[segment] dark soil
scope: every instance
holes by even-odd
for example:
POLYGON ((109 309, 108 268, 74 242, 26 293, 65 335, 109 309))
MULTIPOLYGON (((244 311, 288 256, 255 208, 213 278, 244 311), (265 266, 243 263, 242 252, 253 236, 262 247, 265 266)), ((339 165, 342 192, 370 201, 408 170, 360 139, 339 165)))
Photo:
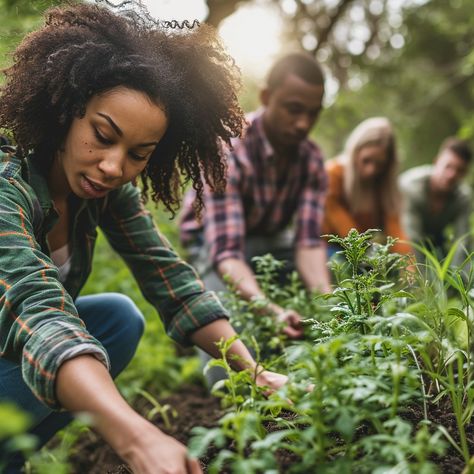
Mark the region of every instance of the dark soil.
MULTIPOLYGON (((166 427, 163 418, 157 414, 151 421, 163 431, 186 444, 190 436, 191 429, 196 426, 212 427, 223 414, 220 408, 219 400, 207 394, 206 390, 199 386, 185 386, 179 392, 159 400, 162 405, 168 404, 174 411, 174 415, 170 414, 170 428, 166 427)), ((70 458, 70 463, 73 468, 72 474, 127 474, 132 472, 100 437, 90 430, 79 439, 70 458)), ((450 448, 442 458, 434 460, 443 474, 460 474, 463 470, 465 465, 462 458, 454 448, 450 448)), ((429 411, 429 419, 436 424, 442 424, 452 434, 457 432, 454 416, 440 406, 430 406, 429 411)), ((298 461, 294 455, 288 452, 281 452, 277 455, 281 473, 285 473, 289 467, 298 461)), ((415 425, 424 418, 420 407, 410 407, 403 417, 415 425)), ((147 401, 143 399, 137 403, 136 410, 145 415, 154 407, 147 401)), ((471 452, 474 452, 474 428, 471 423, 467 428, 467 434, 471 452)), ((201 464, 205 473, 209 458, 201 458, 201 464)), ((216 453, 209 452, 207 456, 212 457, 216 453)), ((268 431, 272 431, 273 427, 269 424, 268 431)))
MULTIPOLYGON (((163 431, 183 443, 187 443, 192 428, 196 426, 212 427, 223 414, 220 408, 219 400, 207 394, 206 389, 199 386, 183 386, 180 391, 168 397, 159 400, 162 406, 169 405, 176 416, 168 410, 171 427, 166 427, 164 420, 159 414, 150 420, 163 431)), ((88 432, 86 436, 82 437, 75 446, 75 453, 70 458, 70 463, 73 468, 72 474, 123 474, 131 472, 115 453, 99 436, 92 432, 88 432)), ((147 400, 141 399, 134 408, 145 416, 153 407, 147 400)), ((203 465, 208 460, 202 459, 203 465)))

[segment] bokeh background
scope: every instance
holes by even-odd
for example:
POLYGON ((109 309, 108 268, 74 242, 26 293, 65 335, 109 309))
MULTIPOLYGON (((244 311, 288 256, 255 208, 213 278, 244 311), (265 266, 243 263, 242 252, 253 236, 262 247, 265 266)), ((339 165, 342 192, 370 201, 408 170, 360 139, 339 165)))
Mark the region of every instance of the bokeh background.
MULTIPOLYGON (((163 20, 194 20, 205 21, 215 26, 242 71, 244 86, 241 93, 241 102, 246 111, 258 107, 258 90, 272 61, 285 52, 303 49, 314 55, 324 67, 327 76, 325 110, 313 132, 313 137, 319 142, 328 158, 339 152, 349 131, 360 121, 370 116, 385 115, 393 121, 397 134, 403 169, 431 161, 444 137, 455 134, 472 141, 474 136, 474 2, 470 0, 144 0, 145 4, 154 17, 163 20)), ((51 5, 64 3, 58 0, 0 0, 0 60, 2 65, 8 64, 10 51, 21 37, 40 22, 42 11, 51 5)))

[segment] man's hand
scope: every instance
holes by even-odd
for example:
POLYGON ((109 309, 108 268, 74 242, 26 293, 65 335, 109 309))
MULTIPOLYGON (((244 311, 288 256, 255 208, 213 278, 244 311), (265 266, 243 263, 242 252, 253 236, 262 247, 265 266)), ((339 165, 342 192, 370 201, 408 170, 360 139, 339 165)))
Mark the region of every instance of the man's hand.
POLYGON ((263 387, 268 387, 269 389, 266 395, 268 395, 273 392, 280 388, 288 382, 288 377, 284 375, 278 373, 265 370, 262 370, 257 372, 255 381, 258 386, 263 387))
POLYGON ((283 332, 291 339, 298 339, 302 337, 304 332, 303 330, 302 319, 301 315, 295 311, 291 309, 285 309, 274 303, 270 303, 267 307, 275 316, 278 321, 284 324, 283 332))
POLYGON ((289 309, 283 310, 277 314, 277 320, 285 324, 283 331, 290 339, 300 339, 303 335, 303 331, 302 318, 296 311, 289 309))

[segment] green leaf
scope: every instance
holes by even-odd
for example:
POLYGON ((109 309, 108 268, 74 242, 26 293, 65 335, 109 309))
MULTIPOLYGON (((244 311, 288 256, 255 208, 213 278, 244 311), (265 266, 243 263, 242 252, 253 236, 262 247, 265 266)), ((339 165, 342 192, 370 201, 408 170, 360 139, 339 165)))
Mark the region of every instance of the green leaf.
POLYGON ((189 454, 193 457, 199 458, 204 455, 210 445, 213 444, 218 447, 222 447, 225 442, 225 437, 222 432, 220 428, 207 429, 202 427, 195 427, 192 431, 192 437, 188 444, 189 454))
POLYGON ((270 433, 264 439, 256 441, 252 443, 252 448, 256 450, 267 449, 274 451, 280 446, 278 446, 282 439, 284 438, 294 431, 286 429, 287 430, 282 430, 270 433))
POLYGON ((354 418, 348 409, 344 407, 339 410, 339 415, 335 423, 335 427, 337 431, 339 431, 346 440, 351 440, 353 436, 356 427, 354 422, 354 418))
POLYGON ((457 308, 451 307, 452 308, 448 308, 447 312, 448 316, 450 316, 461 319, 462 320, 467 322, 469 320, 468 319, 464 312, 457 308))
POLYGON ((0 406, 0 439, 8 438, 15 435, 25 432, 31 424, 31 420, 29 415, 22 411, 12 404, 2 403, 0 406))

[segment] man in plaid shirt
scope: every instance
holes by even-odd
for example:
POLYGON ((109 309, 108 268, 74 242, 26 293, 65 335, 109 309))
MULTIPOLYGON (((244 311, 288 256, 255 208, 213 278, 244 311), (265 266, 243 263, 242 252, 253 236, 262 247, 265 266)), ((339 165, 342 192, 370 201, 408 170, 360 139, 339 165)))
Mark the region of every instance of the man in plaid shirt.
MULTIPOLYGON (((254 256, 272 253, 276 258, 290 261, 286 271, 295 268, 309 290, 328 292, 330 288, 325 246, 320 237, 323 208, 327 181, 321 152, 318 146, 307 138, 321 111, 324 91, 324 78, 320 67, 314 59, 306 54, 297 53, 285 56, 272 67, 266 85, 260 96, 263 107, 248 117, 248 125, 244 137, 233 141, 233 149, 228 155, 228 180, 225 194, 215 194, 208 188, 205 193, 205 210, 199 220, 193 210, 194 190, 189 191, 185 198, 180 230, 181 243, 188 249, 191 260, 200 273, 207 287, 216 290, 226 289, 221 279, 226 274, 246 299, 266 298, 257 282, 251 260, 254 256)), ((302 334, 300 315, 270 302, 268 309, 286 324, 284 331, 290 338, 299 338, 302 334)))

